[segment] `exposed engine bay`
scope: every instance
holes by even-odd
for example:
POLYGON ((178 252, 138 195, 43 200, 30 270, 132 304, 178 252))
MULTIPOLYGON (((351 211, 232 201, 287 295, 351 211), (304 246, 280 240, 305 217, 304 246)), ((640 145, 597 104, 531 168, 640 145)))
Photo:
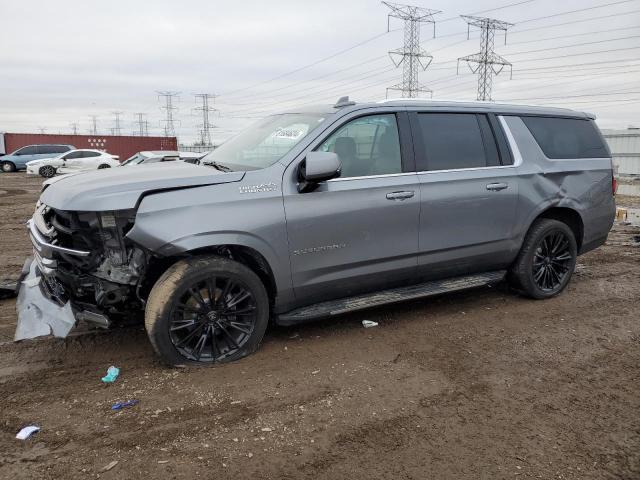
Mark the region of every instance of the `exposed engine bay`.
POLYGON ((144 301, 140 294, 141 282, 148 264, 148 254, 125 237, 132 226, 135 218, 135 209, 103 212, 72 212, 56 210, 38 202, 33 218, 29 222, 29 230, 34 249, 34 258, 31 266, 25 266, 26 279, 22 282, 19 300, 23 307, 18 310, 24 312, 19 319, 16 340, 52 333, 57 336, 66 336, 69 324, 73 325, 69 318, 69 312, 77 319, 102 327, 110 326, 110 322, 136 318, 144 310, 144 301), (26 320, 35 313, 36 317, 46 319, 51 331, 28 327, 34 319, 26 320), (38 291, 30 295, 29 290, 37 287, 48 302, 36 301, 38 291), (61 326, 54 321, 54 317, 60 318, 61 326))

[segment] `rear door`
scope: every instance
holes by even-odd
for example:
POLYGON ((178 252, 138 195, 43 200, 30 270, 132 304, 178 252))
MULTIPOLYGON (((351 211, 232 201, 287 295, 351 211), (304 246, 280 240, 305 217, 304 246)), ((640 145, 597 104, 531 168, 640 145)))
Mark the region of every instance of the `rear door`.
POLYGON ((355 111, 329 134, 320 138, 309 149, 336 152, 342 161, 342 177, 320 183, 316 190, 306 193, 297 193, 297 163, 290 165, 285 175, 283 189, 294 291, 299 304, 307 304, 330 299, 350 296, 361 292, 391 287, 395 284, 414 280, 417 268, 418 230, 420 203, 419 183, 414 167, 409 124, 406 113, 386 109, 379 113, 364 115, 355 111))
POLYGON ((517 165, 514 165, 499 119, 492 114, 417 111, 410 114, 416 149, 416 166, 420 183, 421 203, 419 238, 419 274, 425 278, 441 278, 482 271, 504 268, 512 261, 516 246, 513 240, 515 224, 518 189, 517 165))

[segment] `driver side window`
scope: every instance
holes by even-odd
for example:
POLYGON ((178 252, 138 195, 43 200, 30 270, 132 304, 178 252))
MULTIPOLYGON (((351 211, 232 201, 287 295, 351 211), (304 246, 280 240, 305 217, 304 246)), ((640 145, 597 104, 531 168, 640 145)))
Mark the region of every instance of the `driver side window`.
POLYGON ((344 178, 398 173, 402 172, 401 156, 397 122, 394 114, 381 114, 362 117, 352 120, 341 127, 326 139, 317 149, 319 151, 336 153, 341 160, 342 168, 340 177, 344 178))

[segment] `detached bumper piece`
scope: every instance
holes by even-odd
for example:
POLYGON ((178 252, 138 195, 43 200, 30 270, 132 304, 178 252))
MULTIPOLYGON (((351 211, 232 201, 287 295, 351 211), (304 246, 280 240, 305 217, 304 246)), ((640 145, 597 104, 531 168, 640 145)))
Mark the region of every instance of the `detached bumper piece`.
POLYGON ((62 306, 43 295, 40 284, 42 280, 37 271, 36 261, 34 259, 30 265, 28 274, 20 286, 17 303, 18 320, 14 340, 16 341, 40 336, 53 335, 57 337, 66 337, 73 328, 76 322, 70 303, 66 302, 62 306))

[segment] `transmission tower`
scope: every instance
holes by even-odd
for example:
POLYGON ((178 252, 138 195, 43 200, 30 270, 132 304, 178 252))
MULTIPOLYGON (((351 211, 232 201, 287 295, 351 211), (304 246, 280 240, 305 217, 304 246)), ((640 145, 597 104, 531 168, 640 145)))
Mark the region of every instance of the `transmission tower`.
POLYGON ((91 118, 92 124, 92 128, 91 128, 89 133, 92 135, 98 135, 97 124, 97 115, 90 115, 89 117, 91 118))
POLYGON ((174 115, 178 108, 174 104, 174 99, 177 99, 180 92, 168 91, 158 91, 158 98, 164 100, 164 105, 159 108, 165 111, 164 130, 165 137, 176 136, 175 126, 177 122, 174 115))
POLYGON ((387 96, 389 90, 401 90, 403 98, 417 98, 421 92, 433 92, 419 82, 419 70, 425 71, 430 64, 433 57, 420 47, 420 23, 429 23, 433 24, 433 35, 435 39, 435 21, 433 16, 441 12, 439 11, 415 6, 399 4, 383 1, 382 3, 392 10, 388 15, 388 31, 391 17, 397 18, 404 21, 404 47, 388 52, 397 69, 401 64, 403 68, 402 82, 391 87, 387 88, 387 96))
POLYGON ((466 61, 471 71, 478 74, 478 79, 477 100, 487 101, 491 101, 492 97, 492 85, 493 75, 497 75, 501 73, 505 66, 509 67, 512 75, 512 64, 502 57, 494 52, 494 41, 495 31, 500 30, 505 32, 505 45, 506 43, 506 30, 514 25, 500 20, 482 17, 468 16, 463 15, 462 18, 468 23, 468 39, 469 37, 470 26, 476 26, 481 30, 480 45, 481 49, 479 53, 472 54, 458 59, 457 74, 459 70, 460 61, 466 61))
POLYGON ((38 129, 40 133, 41 134, 45 134, 46 132, 47 127, 45 127, 39 126, 38 129))
POLYGON ((148 122, 146 119, 146 114, 142 112, 139 112, 134 115, 136 115, 136 119, 134 123, 138 126, 138 131, 133 133, 139 136, 148 136, 148 122))
POLYGON ((112 113, 114 116, 114 124, 113 131, 112 135, 117 135, 117 136, 121 135, 122 128, 121 130, 120 115, 125 112, 119 111, 113 111, 112 113))
POLYGON ((194 109, 194 110, 202 112, 202 124, 199 125, 201 128, 200 132, 201 136, 201 145, 207 147, 212 147, 211 130, 212 129, 217 127, 209 122, 209 114, 218 111, 214 107, 209 105, 209 100, 215 101, 217 95, 205 93, 195 94, 196 101, 202 104, 194 109))
POLYGON ((71 122, 70 125, 72 129, 73 135, 77 135, 78 133, 78 128, 79 124, 76 122, 71 122))

